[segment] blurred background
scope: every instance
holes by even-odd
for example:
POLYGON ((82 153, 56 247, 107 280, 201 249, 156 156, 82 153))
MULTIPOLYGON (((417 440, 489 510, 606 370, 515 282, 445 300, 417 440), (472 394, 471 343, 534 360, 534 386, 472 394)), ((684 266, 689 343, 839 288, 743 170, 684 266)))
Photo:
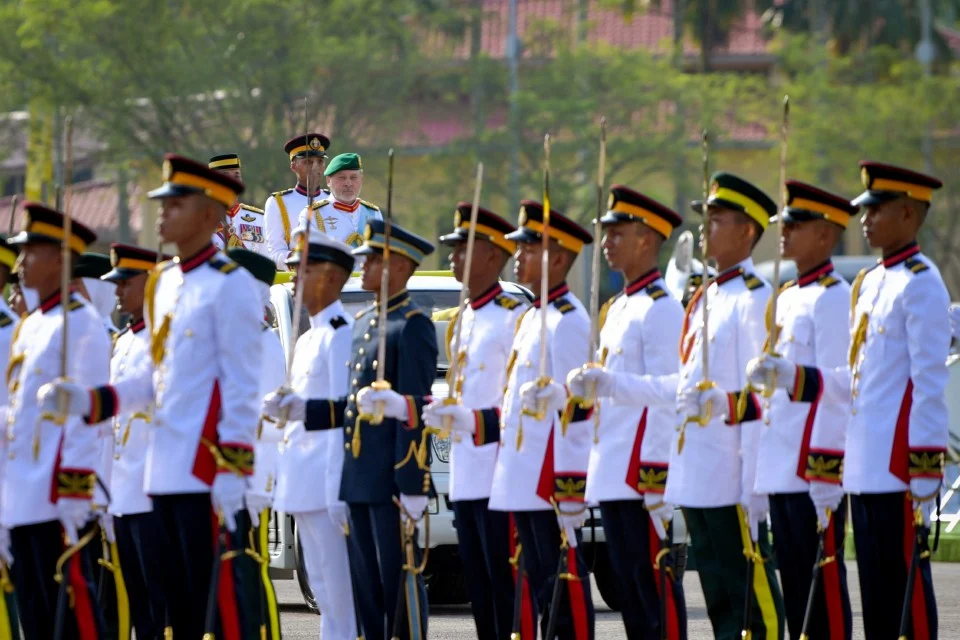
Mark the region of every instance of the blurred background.
MULTIPOLYGON (((282 144, 305 130, 324 132, 332 139, 330 153, 360 152, 365 164, 363 199, 385 205, 386 149, 396 148, 395 220, 431 239, 451 227, 455 204, 470 199, 476 161, 486 163, 482 204, 514 220, 520 198, 541 199, 542 134, 554 137, 552 199, 554 207, 587 224, 595 215, 599 119, 608 119, 607 185, 621 182, 675 206, 693 229, 700 221, 686 203, 702 196, 700 129, 710 130, 710 170, 725 169, 752 180, 777 199, 781 98, 791 95, 788 175, 852 197, 861 190, 857 160, 867 158, 911 167, 943 178, 920 246, 939 263, 954 298, 960 297, 960 256, 954 249, 960 230, 960 0, 216 0, 1 0, 0 10, 0 116, 0 233, 9 228, 12 196, 50 201, 64 175, 63 118, 74 118, 72 213, 99 232, 104 244, 117 240, 153 245, 155 208, 143 195, 159 183, 162 154, 171 150, 204 161, 215 153, 240 153, 247 190, 242 200, 261 208, 269 193, 295 185, 282 144)), ((856 255, 869 252, 853 223, 839 252, 856 255)), ((773 257, 774 234, 768 232, 756 255, 761 260, 773 257)), ((590 260, 587 253, 573 279, 582 293, 590 260)), ((445 269, 447 255, 438 251, 423 267, 445 269)), ((605 276, 608 293, 618 284, 605 276)))

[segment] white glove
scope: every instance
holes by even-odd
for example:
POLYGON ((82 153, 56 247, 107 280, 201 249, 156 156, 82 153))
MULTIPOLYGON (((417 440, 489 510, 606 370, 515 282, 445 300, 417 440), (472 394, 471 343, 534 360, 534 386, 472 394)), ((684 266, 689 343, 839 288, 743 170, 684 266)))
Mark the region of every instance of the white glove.
POLYGON ((406 398, 393 390, 375 390, 371 387, 365 387, 357 394, 357 405, 361 413, 371 415, 376 414, 376 403, 382 403, 384 417, 396 419, 405 422, 409 420, 408 404, 406 398))
POLYGON ((960 303, 952 303, 949 308, 949 314, 952 332, 952 336, 960 340, 960 303))
POLYGON ((91 409, 90 389, 88 387, 60 380, 42 385, 37 391, 37 400, 41 413, 57 413, 61 409, 58 405, 58 393, 63 393, 67 395, 67 401, 66 412, 71 415, 88 416, 91 409))
POLYGON ((711 419, 728 419, 729 405, 727 392, 717 387, 712 387, 701 392, 696 386, 679 391, 677 403, 677 411, 684 419, 706 415, 709 407, 711 419))
POLYGON ((653 493, 644 493, 644 505, 649 514, 659 540, 663 540, 667 538, 666 523, 671 522, 674 514, 673 506, 663 500, 663 494, 653 493))
POLYGON ((578 544, 576 534, 576 530, 582 527, 585 521, 587 512, 578 506, 576 512, 564 512, 562 504, 560 505, 558 515, 557 513, 558 524, 561 531, 565 532, 568 544, 572 548, 576 548, 578 544))
POLYGON ((246 478, 231 472, 221 472, 216 475, 211 490, 211 500, 214 512, 224 517, 224 524, 229 532, 233 532, 237 529, 235 515, 243 509, 247 482, 246 478))
POLYGON ((794 386, 796 378, 796 365, 792 362, 786 360, 782 357, 763 353, 760 357, 749 360, 746 370, 746 376, 749 384, 756 388, 765 388, 771 375, 775 374, 775 386, 780 388, 789 389, 794 386))
POLYGON ((930 525, 931 510, 936 506, 936 498, 940 491, 942 482, 940 478, 931 478, 918 477, 910 479, 910 491, 913 497, 913 505, 915 510, 919 509, 923 518, 923 525, 929 529, 930 525))
POLYGON ((429 499, 427 495, 416 495, 400 494, 400 500, 403 510, 402 517, 407 518, 411 518, 415 521, 419 521, 422 518, 427 506, 429 499))
POLYGON ((14 560, 11 547, 10 532, 8 528, 0 526, 0 560, 8 567, 13 564, 14 560))
POLYGON ((113 515, 106 513, 101 513, 99 516, 99 524, 105 535, 107 542, 111 544, 116 542, 114 519, 113 515))
POLYGON ((337 503, 329 506, 327 510, 330 518, 335 526, 342 531, 346 533, 348 522, 348 513, 346 504, 341 503, 337 503))
POLYGON ((253 527, 256 528, 260 526, 260 515, 264 509, 268 509, 272 507, 273 500, 272 496, 254 492, 248 491, 245 495, 246 507, 253 527))
POLYGON ((541 388, 536 380, 522 384, 519 391, 523 409, 530 412, 539 412, 541 402, 546 409, 546 415, 549 416, 553 413, 562 411, 565 406, 567 398, 567 392, 563 385, 552 381, 541 388))
POLYGON ((285 408, 287 409, 287 419, 291 421, 301 421, 305 419, 306 400, 289 389, 278 389, 277 391, 271 392, 264 397, 261 410, 264 415, 276 419, 280 418, 285 408))
POLYGON ((809 495, 814 505, 820 527, 825 530, 829 524, 830 519, 827 513, 836 513, 844 494, 842 486, 838 484, 815 481, 811 480, 809 484, 809 495))
POLYGON ((427 427, 438 428, 444 428, 444 417, 452 419, 452 429, 472 436, 476 431, 476 419, 473 411, 458 404, 447 404, 442 401, 433 401, 423 409, 423 422, 427 427))
POLYGON ((594 367, 583 367, 569 372, 567 379, 567 386, 572 396, 587 398, 590 394, 592 385, 595 384, 596 397, 610 397, 613 393, 615 386, 614 374, 610 373, 606 368, 594 367))
POLYGON ((758 541, 759 531, 759 526, 761 522, 766 522, 769 512, 769 505, 768 496, 764 494, 749 493, 741 496, 741 506, 746 516, 750 528, 751 540, 755 542, 758 541))
POLYGON ((68 544, 75 544, 78 540, 78 532, 88 521, 92 515, 92 507, 91 500, 82 498, 59 498, 56 504, 59 519, 64 530, 68 544))

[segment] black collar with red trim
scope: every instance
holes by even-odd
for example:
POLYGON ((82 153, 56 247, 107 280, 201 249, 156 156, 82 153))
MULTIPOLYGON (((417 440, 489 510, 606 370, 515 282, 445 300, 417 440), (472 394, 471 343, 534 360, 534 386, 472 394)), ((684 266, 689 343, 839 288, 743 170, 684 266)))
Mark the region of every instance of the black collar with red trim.
POLYGON ((186 259, 180 258, 176 258, 182 272, 185 273, 190 272, 206 262, 216 254, 218 250, 211 242, 192 257, 186 259))
POLYGON ((716 278, 715 282, 720 286, 743 275, 744 271, 743 267, 738 265, 727 270, 719 274, 716 278))
MULTIPOLYGON (((42 301, 39 307, 41 313, 46 314, 58 306, 59 306, 61 299, 61 290, 59 289, 42 301)), ((71 296, 76 292, 76 288, 72 287, 69 290, 71 296)))
POLYGON ((638 278, 625 288, 625 295, 630 296, 644 289, 658 279, 661 278, 661 274, 658 268, 654 268, 638 278))
POLYGON ((827 261, 812 269, 799 277, 797 283, 799 287, 804 287, 818 281, 821 277, 825 276, 833 271, 834 267, 831 260, 827 260, 827 261))
MULTIPOLYGON (((307 189, 303 186, 298 183, 295 187, 295 191, 300 194, 305 196, 309 196, 307 189)), ((315 191, 312 195, 316 197, 323 191, 322 187, 315 191)))
MULTIPOLYGON (((548 303, 552 303, 553 301, 569 292, 569 288, 566 282, 563 282, 556 286, 549 291, 547 299, 548 303)), ((536 309, 540 307, 540 299, 539 297, 534 300, 533 305, 536 309)))
POLYGON ((497 282, 482 294, 473 299, 470 300, 470 305, 471 309, 476 310, 481 308, 493 300, 504 291, 499 281, 497 282))
POLYGON ((916 242, 912 242, 901 249, 883 258, 882 262, 884 267, 888 269, 894 267, 912 257, 920 252, 919 246, 916 242))
POLYGON ((141 331, 145 328, 145 321, 142 317, 141 319, 128 325, 128 330, 135 334, 139 333, 141 331))

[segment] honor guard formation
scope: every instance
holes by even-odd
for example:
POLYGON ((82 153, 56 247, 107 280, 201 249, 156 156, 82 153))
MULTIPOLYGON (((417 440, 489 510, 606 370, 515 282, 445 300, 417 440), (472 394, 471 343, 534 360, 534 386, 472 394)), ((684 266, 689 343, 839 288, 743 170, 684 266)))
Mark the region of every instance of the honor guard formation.
POLYGON ((707 178, 704 139, 704 192, 687 223, 700 225, 703 272, 685 306, 661 278, 662 252, 685 218, 632 185, 604 186, 605 141, 601 143, 597 214, 589 230, 551 205, 548 138, 542 199, 518 202, 516 219, 480 206, 481 164, 473 201, 455 203, 451 230, 438 238, 462 287, 460 305, 448 311, 445 339, 406 287, 434 245, 391 219, 392 151, 385 209, 362 200, 363 162, 355 152, 328 158, 329 137, 309 132, 284 145, 297 184, 270 195, 262 210, 244 203, 240 157, 219 154, 202 163, 169 153, 163 160, 163 184, 148 194, 159 203, 158 233, 173 254, 113 243, 109 256, 88 252, 96 234, 65 212, 27 202, 21 232, 0 242, 0 284, 18 282, 17 311, 0 299, 0 354, 7 358, 2 407, 6 428, 0 458, 0 639, 280 639, 282 626, 269 570, 268 528, 277 511, 295 519, 307 580, 320 610, 319 635, 325 640, 427 639, 429 606, 423 575, 429 544, 429 502, 440 497, 431 472, 433 438, 450 440, 449 498, 477 636, 484 640, 591 640, 595 619, 583 529, 593 507, 599 509, 626 639, 688 638, 687 611, 674 525, 683 518, 714 638, 850 640, 854 626, 844 554, 845 531, 852 525, 866 638, 937 638, 937 611, 930 568, 931 520, 941 493, 947 443, 946 362, 952 336, 948 294, 937 268, 916 243, 941 181, 894 165, 860 162, 864 192, 852 200, 780 175, 780 203, 746 180, 723 170, 707 178), (830 263, 842 234, 858 214, 866 239, 883 257, 849 284, 830 263), (273 328, 269 289, 283 270, 294 275, 293 334, 282 342, 273 328), (772 284, 758 276, 751 256, 762 235, 775 233, 780 246, 772 284), (586 304, 566 284, 580 254, 595 242, 593 276, 586 304), (356 274, 371 306, 349 314, 340 298, 347 280, 356 274), (600 304, 600 255, 625 284, 614 297, 600 304), (434 396, 440 350, 449 364, 444 395, 434 396), (796 262, 798 279, 779 283, 779 256, 796 262), (532 292, 529 300, 500 279, 512 257, 514 279, 532 292), (110 322, 114 310, 127 322, 120 332, 110 322))

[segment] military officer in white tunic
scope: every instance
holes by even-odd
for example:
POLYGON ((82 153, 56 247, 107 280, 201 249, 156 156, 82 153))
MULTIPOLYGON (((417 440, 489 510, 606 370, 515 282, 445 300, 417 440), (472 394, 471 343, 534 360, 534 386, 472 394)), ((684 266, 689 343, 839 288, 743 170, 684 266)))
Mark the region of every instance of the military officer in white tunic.
MULTIPOLYGON (((453 431, 450 464, 450 494, 457 523, 457 538, 478 636, 481 640, 509 638, 512 630, 514 599, 514 580, 510 563, 513 533, 509 513, 487 509, 500 437, 500 415, 508 361, 513 343, 513 329, 528 305, 522 298, 505 293, 499 281, 499 275, 507 261, 516 250, 516 242, 506 239, 506 235, 516 230, 515 226, 487 209, 478 208, 475 239, 469 282, 464 282, 467 241, 472 204, 460 201, 456 209, 453 232, 440 237, 441 243, 453 247, 450 260, 454 275, 470 292, 462 316, 450 320, 445 347, 450 361, 459 362, 458 379, 447 381, 457 389, 458 405, 437 400, 424 409, 424 422, 427 426, 443 429, 445 416, 451 416, 453 431), (459 350, 455 355, 454 335, 457 323, 461 323, 459 350)), ((527 615, 528 632, 522 637, 533 637, 532 616, 527 615)))
POLYGON ((932 510, 940 493, 948 438, 948 414, 945 399, 948 372, 945 364, 950 345, 949 296, 936 265, 920 251, 915 239, 930 210, 933 192, 942 186, 941 180, 903 168, 875 162, 860 162, 861 176, 865 191, 850 203, 863 209, 861 220, 868 243, 884 255, 875 266, 861 271, 851 288, 851 345, 847 365, 832 368, 804 366, 784 358, 767 356, 750 364, 747 376, 758 382, 775 372, 778 385, 790 390, 795 401, 851 404, 843 457, 825 455, 817 467, 825 472, 842 466, 842 483, 850 501, 866 638, 893 638, 900 626, 904 602, 909 598, 908 637, 936 637, 938 624, 927 540, 932 510), (908 574, 914 561, 919 565, 912 592, 907 595, 908 574))
POLYGON ((768 497, 755 491, 756 451, 763 424, 759 420, 760 403, 756 395, 746 391, 745 367, 748 361, 760 354, 766 337, 765 310, 772 287, 755 275, 751 253, 776 211, 776 204, 756 186, 732 174, 721 172, 711 178, 708 202, 694 204, 703 214, 710 255, 717 262, 717 274, 708 291, 709 327, 703 331, 701 305, 703 286, 695 293, 686 311, 680 342, 681 363, 678 396, 678 421, 706 415, 710 406, 711 418, 703 427, 693 424, 680 431, 671 455, 665 501, 682 506, 715 638, 739 638, 747 619, 754 640, 783 638, 783 607, 776 576, 768 559, 772 553, 767 538, 768 497), (706 333, 709 337, 709 378, 717 387, 704 390, 702 348, 706 333), (750 576, 749 614, 744 607, 748 568, 752 568, 750 576), (759 547, 759 554, 749 566, 745 551, 754 555, 759 547), (743 403, 737 403, 743 389, 743 403))
MULTIPOLYGON (((23 231, 9 241, 22 247, 18 264, 21 284, 38 291, 42 304, 18 324, 12 340, 8 369, 9 405, 6 426, 6 457, 0 502, 0 521, 10 532, 14 562, 11 567, 24 634, 29 639, 53 638, 58 586, 54 580, 57 558, 82 535, 88 534, 87 522, 93 518, 92 504, 99 454, 98 431, 87 427, 79 417, 59 416, 56 401, 47 406, 37 406, 37 390, 60 376, 64 303, 68 312, 67 377, 101 385, 109 379, 110 339, 97 312, 72 291, 61 292, 61 243, 67 242, 74 262, 96 237, 93 231, 75 220, 66 240, 63 215, 40 204, 26 203, 23 231)), ((67 637, 77 637, 79 627, 102 634, 105 621, 97 606, 93 582, 94 566, 88 554, 76 554, 65 577, 73 591, 73 604, 65 618, 67 637)))
POLYGON ((273 193, 268 197, 263 208, 267 250, 267 255, 275 261, 279 270, 287 269, 286 260, 291 254, 291 241, 292 233, 296 226, 295 216, 306 207, 311 198, 315 200, 323 199, 322 181, 330 140, 325 135, 317 133, 294 136, 285 144, 284 149, 289 157, 291 170, 298 177, 295 187, 273 193))
MULTIPOLYGON (((382 214, 377 206, 360 198, 363 179, 363 171, 361 157, 355 153, 345 153, 332 158, 324 173, 329 193, 313 202, 311 228, 316 228, 333 238, 354 247, 359 246, 363 241, 362 235, 368 219, 382 220, 382 214)), ((298 228, 305 228, 307 211, 305 206, 298 214, 298 228)))
MULTIPOLYGON (((304 305, 310 315, 310 329, 298 338, 291 375, 292 390, 275 389, 264 401, 264 414, 278 420, 286 409, 289 422, 283 426, 281 450, 278 467, 275 505, 278 510, 294 516, 303 551, 307 578, 321 613, 320 637, 326 640, 355 640, 357 634, 346 537, 349 530, 346 504, 339 498, 340 480, 345 450, 343 446, 343 421, 350 372, 343 364, 350 359, 352 318, 345 310, 339 298, 341 290, 353 268, 354 259, 348 246, 313 229, 303 278, 296 286, 304 288, 304 305)), ((296 251, 288 262, 295 269, 305 257, 296 251)))
MULTIPOLYGON (((269 253, 266 241, 264 210, 242 202, 238 199, 226 212, 224 220, 214 235, 214 243, 222 250, 240 247, 268 257, 269 253)), ((241 162, 239 156, 234 153, 215 155, 208 162, 208 167, 226 175, 242 183, 241 162)))
MULTIPOLYGON (((18 317, 10 307, 6 299, 0 296, 0 364, 6 372, 8 363, 13 332, 18 322, 18 317)), ((17 280, 13 270, 17 257, 17 246, 8 244, 6 236, 0 235, 0 288, 17 280)), ((12 627, 17 625, 16 597, 14 593, 9 593, 0 599, 0 609, 6 607, 7 620, 11 622, 10 629, 0 628, 0 635, 7 631, 14 638, 15 632, 12 627)), ((0 520, 0 563, 9 567, 13 560, 10 548, 10 531, 0 520)), ((8 391, 6 385, 0 385, 0 424, 6 425, 8 414, 8 391)), ((6 458, 6 438, 0 440, 0 483, 3 482, 6 458)), ((2 500, 2 489, 0 489, 0 500, 2 500)))
POLYGON ((686 638, 686 616, 682 584, 669 578, 667 594, 659 594, 658 556, 662 547, 672 540, 666 525, 673 517, 673 507, 664 500, 671 446, 676 419, 673 403, 649 406, 617 398, 616 387, 633 395, 638 389, 629 379, 637 375, 668 378, 675 389, 679 359, 676 351, 684 312, 679 301, 669 294, 657 266, 661 246, 683 220, 676 212, 645 195, 621 185, 611 187, 607 214, 601 218, 604 234, 602 247, 610 269, 623 273, 625 289, 605 304, 599 317, 602 324, 597 362, 604 368, 584 367, 571 372, 567 379, 571 395, 587 400, 595 383, 599 412, 587 473, 586 501, 600 505, 610 562, 617 580, 620 609, 628 639, 658 638, 686 638), (666 598, 666 619, 661 620, 661 598, 666 598))
POLYGON ((547 234, 550 241, 548 291, 541 291, 541 240, 544 229, 543 205, 528 199, 521 202, 518 230, 505 237, 519 243, 514 270, 517 280, 532 287, 537 295, 534 306, 521 317, 513 344, 502 411, 500 447, 495 466, 489 506, 490 510, 513 512, 523 550, 524 567, 529 578, 544 635, 549 624, 548 615, 561 552, 561 531, 568 541, 566 573, 580 578, 565 580, 566 588, 561 590, 556 627, 561 638, 593 638, 594 616, 586 565, 578 545, 585 507, 584 501, 592 422, 585 422, 588 412, 577 409, 568 416, 565 411, 567 395, 563 382, 567 372, 581 365, 588 348, 590 320, 587 312, 566 284, 566 276, 584 245, 593 242, 589 233, 575 222, 551 210, 547 234), (547 375, 555 380, 540 386, 541 313, 548 313, 547 375), (521 410, 537 414, 542 404, 545 410, 538 416, 521 415, 521 410))

